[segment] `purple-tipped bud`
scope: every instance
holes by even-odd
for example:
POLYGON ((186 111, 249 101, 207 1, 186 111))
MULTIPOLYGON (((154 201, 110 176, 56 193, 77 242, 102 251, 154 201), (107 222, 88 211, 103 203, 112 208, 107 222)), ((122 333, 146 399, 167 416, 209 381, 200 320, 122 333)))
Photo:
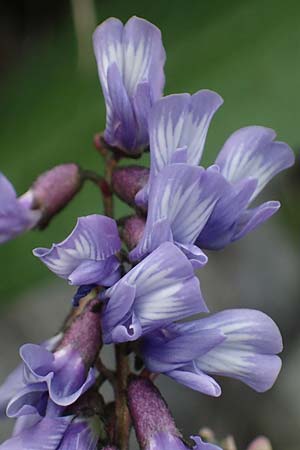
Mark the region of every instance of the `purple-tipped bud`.
POLYGON ((157 388, 153 384, 150 380, 143 378, 133 378, 129 384, 128 391, 128 404, 134 425, 138 441, 142 449, 151 449, 158 436, 164 435, 168 435, 176 437, 180 437, 180 433, 177 429, 168 407, 157 388))
POLYGON ((135 201, 135 196, 146 184, 148 180, 149 176, 149 169, 139 166, 131 166, 129 167, 122 167, 117 169, 113 172, 112 179, 112 189, 121 200, 125 202, 131 206, 136 206, 135 201))
POLYGON ((80 168, 76 164, 71 163, 59 165, 44 173, 39 176, 31 188, 34 197, 35 207, 42 211, 42 217, 37 226, 42 229, 46 226, 53 216, 66 206, 79 190, 82 186, 82 180, 80 168))
POLYGON ((272 450, 272 446, 271 443, 268 438, 267 438, 263 436, 259 436, 261 437, 257 437, 247 448, 247 450, 272 450))
MULTIPOLYGON (((158 390, 149 379, 143 378, 133 378, 130 382, 128 388, 128 405, 132 418, 138 441, 142 450, 188 450, 192 447, 186 445, 181 439, 181 435, 177 428, 166 403, 158 390)), ((199 436, 191 436, 193 450, 222 450, 213 444, 203 442, 199 436)))
POLYGON ((124 220, 124 225, 122 231, 122 237, 127 246, 128 250, 130 251, 137 246, 142 237, 146 223, 144 218, 136 216, 132 216, 127 218, 124 220))

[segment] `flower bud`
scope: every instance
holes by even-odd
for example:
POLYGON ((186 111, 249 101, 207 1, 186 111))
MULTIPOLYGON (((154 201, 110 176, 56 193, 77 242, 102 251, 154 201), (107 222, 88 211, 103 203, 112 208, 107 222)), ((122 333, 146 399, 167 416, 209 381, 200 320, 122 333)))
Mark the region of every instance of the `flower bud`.
POLYGON ((90 367, 93 365, 102 345, 101 324, 101 317, 100 312, 96 310, 99 305, 99 301, 96 299, 92 299, 85 307, 82 313, 74 319, 69 327, 65 332, 64 336, 57 350, 60 350, 69 346, 74 350, 78 351, 86 368, 90 367))
POLYGON ((112 175, 112 189, 120 199, 129 205, 135 207, 135 196, 146 184, 148 180, 149 174, 149 169, 139 166, 132 166, 128 167, 121 167, 115 170, 112 175))
POLYGON ((237 447, 234 439, 233 436, 228 436, 222 441, 223 450, 237 450, 237 447))
POLYGON ((248 447, 247 450, 272 450, 272 446, 271 443, 268 438, 267 438, 263 436, 259 436, 254 440, 252 442, 248 447))
POLYGON ((59 165, 44 173, 39 176, 32 186, 30 190, 33 193, 35 208, 41 210, 42 216, 38 224, 39 229, 43 229, 48 224, 52 217, 65 207, 80 189, 82 186, 82 180, 80 168, 76 164, 71 163, 59 165))
POLYGON ((167 405, 158 390, 150 380, 143 378, 133 378, 129 384, 128 391, 128 404, 134 425, 138 442, 143 450, 145 449, 156 448, 153 444, 155 443, 157 438, 162 435, 168 435, 176 437, 180 437, 180 433, 177 429, 167 405))
POLYGON ((124 219, 124 223, 122 231, 122 237, 127 246, 128 250, 130 251, 135 248, 138 244, 142 237, 145 226, 145 219, 141 217, 135 216, 131 216, 124 219))
POLYGON ((213 444, 203 442, 199 436, 191 436, 191 440, 194 443, 186 445, 181 438, 181 435, 177 428, 166 403, 158 390, 148 378, 131 378, 128 388, 128 405, 132 418, 138 441, 142 450, 188 450, 192 448, 194 450, 222 450, 213 444))

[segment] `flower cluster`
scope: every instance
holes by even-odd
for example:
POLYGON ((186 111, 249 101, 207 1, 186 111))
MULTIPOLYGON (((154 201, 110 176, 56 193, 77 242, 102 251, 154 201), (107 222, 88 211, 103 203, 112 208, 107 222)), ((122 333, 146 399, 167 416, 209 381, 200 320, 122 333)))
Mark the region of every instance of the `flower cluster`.
POLYGON ((123 450, 127 446, 124 423, 127 407, 122 397, 127 389, 128 404, 141 450, 179 449, 218 450, 217 446, 202 442, 199 436, 186 443, 177 429, 165 403, 149 378, 161 373, 193 389, 212 396, 220 396, 221 388, 213 376, 220 375, 238 379, 260 393, 270 389, 280 372, 282 343, 280 331, 273 320, 260 311, 245 309, 226 310, 210 315, 201 291, 199 278, 195 271, 209 262, 204 249, 218 250, 241 238, 271 217, 280 207, 279 201, 268 201, 252 208, 252 203, 268 182, 277 174, 294 163, 293 152, 286 143, 276 141, 273 130, 257 126, 242 128, 228 138, 213 165, 207 168, 199 166, 210 122, 222 103, 221 96, 209 90, 201 90, 194 94, 176 94, 163 97, 165 52, 162 44, 160 30, 145 20, 133 17, 124 26, 118 19, 109 19, 96 29, 93 40, 99 75, 106 104, 106 127, 101 141, 108 165, 126 156, 137 158, 145 148, 150 148, 150 169, 138 166, 115 168, 105 180, 71 164, 60 166, 41 176, 27 194, 17 199, 14 190, 4 177, 0 178, 0 240, 4 241, 34 226, 43 227, 78 191, 85 179, 92 179, 101 188, 107 206, 113 192, 135 209, 135 215, 116 221, 112 218, 98 214, 81 217, 70 235, 63 241, 49 248, 36 248, 33 252, 52 272, 78 287, 72 312, 60 334, 55 340, 42 345, 26 344, 20 350, 22 365, 9 377, 0 390, 1 410, 18 419, 13 437, 1 445, 0 449, 81 449, 112 448, 116 444, 123 450), (104 379, 111 379, 116 391, 115 420, 107 417, 108 431, 100 419, 104 407, 97 391, 104 379), (115 374, 104 367, 98 357, 102 344, 116 344, 119 365, 115 374), (141 362, 144 375, 130 379, 128 356, 132 351, 141 362), (127 245, 129 254, 122 245, 122 239, 127 245), (201 318, 189 319, 201 313, 201 318))

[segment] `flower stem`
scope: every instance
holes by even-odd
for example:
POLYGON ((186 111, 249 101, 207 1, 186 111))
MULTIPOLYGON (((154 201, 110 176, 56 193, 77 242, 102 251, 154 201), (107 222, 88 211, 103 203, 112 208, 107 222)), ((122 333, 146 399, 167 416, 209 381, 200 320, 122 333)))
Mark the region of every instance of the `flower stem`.
POLYGON ((84 179, 92 181, 97 187, 101 190, 104 208, 104 212, 106 216, 112 217, 113 213, 112 196, 112 192, 110 186, 110 177, 105 177, 105 178, 90 170, 83 170, 82 173, 84 179))
POLYGON ((115 346, 115 350, 117 369, 117 385, 116 408, 116 423, 115 438, 116 444, 119 450, 127 450, 128 448, 131 420, 129 411, 127 407, 127 388, 128 378, 130 371, 128 358, 127 351, 127 343, 123 344, 118 344, 115 346))
POLYGON ((106 203, 104 203, 105 214, 110 217, 113 217, 114 215, 113 192, 112 194, 111 187, 110 189, 111 183, 112 173, 118 162, 118 160, 113 156, 115 155, 109 155, 106 160, 105 171, 105 180, 109 187, 110 193, 110 194, 106 199, 106 203))

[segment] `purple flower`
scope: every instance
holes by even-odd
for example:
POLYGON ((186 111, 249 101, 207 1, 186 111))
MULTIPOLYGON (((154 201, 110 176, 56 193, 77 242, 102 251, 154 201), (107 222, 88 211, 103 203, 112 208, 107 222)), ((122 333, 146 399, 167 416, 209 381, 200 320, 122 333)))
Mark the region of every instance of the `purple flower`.
POLYGON ((129 255, 132 260, 139 259, 156 248, 165 241, 175 242, 192 261, 195 267, 202 267, 207 261, 207 257, 194 243, 208 220, 216 204, 228 186, 226 180, 214 169, 205 170, 201 167, 194 167, 187 164, 178 163, 169 165, 161 170, 151 183, 149 199, 147 220, 143 236, 138 245, 129 255))
POLYGON ((103 216, 97 214, 79 218, 75 227, 71 234, 61 243, 52 245, 51 249, 41 248, 37 248, 33 251, 34 255, 40 258, 42 262, 46 264, 49 269, 62 278, 67 279, 71 285, 81 285, 96 284, 109 286, 119 279, 119 262, 115 255, 121 248, 121 242, 119 237, 116 223, 113 219, 103 216))
MULTIPOLYGON (((199 233, 196 244, 201 248, 218 249, 225 246, 232 241, 239 239, 265 221, 279 209, 279 203, 273 201, 264 203, 253 209, 248 209, 249 205, 269 181, 279 172, 291 166, 294 162, 294 154, 287 144, 275 141, 275 131, 262 127, 254 126, 241 129, 234 133, 227 141, 218 156, 215 165, 210 169, 220 173, 228 183, 228 185, 209 218, 199 233)), ((166 166, 173 163, 185 162, 191 165, 197 165, 200 161, 208 128, 211 118, 222 102, 221 98, 215 93, 208 91, 200 91, 192 96, 185 94, 173 95, 160 99, 152 109, 149 119, 150 149, 151 159, 150 176, 148 184, 136 194, 136 201, 138 205, 145 205, 149 201, 150 209, 152 186, 156 184, 156 179, 166 166)))
POLYGON ((5 442, 0 446, 0 450, 59 450, 63 449, 60 445, 65 433, 69 426, 72 419, 72 417, 60 417, 54 418, 46 417, 29 427, 24 429, 19 433, 5 442))
POLYGON ((29 191, 17 199, 16 193, 12 185, 4 175, 0 173, 0 243, 3 243, 30 229, 35 227, 38 223, 41 217, 41 212, 36 209, 32 209, 34 200, 32 191, 29 191))
MULTIPOLYGON (((23 377, 24 367, 23 363, 21 363, 11 372, 3 383, 0 387, 0 416, 4 415, 8 404, 11 399, 20 391, 25 388, 26 384, 23 377)), ((54 349, 61 339, 63 334, 58 334, 57 336, 53 337, 42 344, 41 345, 50 351, 54 349)))
POLYGON ((0 446, 0 450, 83 450, 96 450, 98 445, 99 435, 97 428, 99 420, 95 417, 91 419, 79 418, 74 418, 74 416, 66 416, 64 417, 47 417, 41 418, 35 423, 28 427, 23 429, 0 446))
POLYGON ((159 29, 144 19, 133 17, 124 25, 118 19, 110 18, 97 27, 93 37, 94 49, 98 67, 99 76, 106 104, 106 127, 104 136, 107 143, 131 153, 139 153, 148 143, 148 115, 153 103, 161 97, 164 84, 164 73, 163 68, 165 60, 165 54, 159 29))
POLYGON ((215 92, 207 90, 200 90, 192 96, 188 94, 175 94, 164 97, 155 103, 150 113, 149 119, 150 152, 151 160, 149 185, 137 194, 136 200, 140 204, 145 204, 148 198, 149 188, 156 175, 165 167, 172 163, 182 162, 197 166, 200 162, 209 126, 214 114, 223 102, 222 98, 215 92))
POLYGON ((132 269, 111 288, 106 291, 105 296, 109 299, 103 311, 102 320, 104 343, 129 341, 137 339, 143 334, 162 326, 196 313, 207 311, 200 289, 199 280, 195 277, 192 265, 182 252, 172 243, 167 242, 163 244, 132 269))
POLYGON ((7 416, 19 417, 26 414, 33 414, 37 410, 40 415, 44 415, 45 402, 49 397, 54 404, 63 407, 73 404, 85 392, 94 384, 95 376, 93 365, 102 345, 101 336, 101 330, 100 313, 93 310, 98 303, 97 299, 90 301, 84 308, 80 315, 77 315, 66 329, 63 336, 52 351, 38 345, 28 344, 23 345, 20 350, 20 355, 23 361, 23 375, 24 385, 19 388, 7 406, 7 416))
POLYGON ((191 388, 210 395, 217 396, 221 395, 221 389, 218 383, 210 375, 220 375, 238 379, 259 392, 263 392, 271 388, 277 377, 281 367, 281 361, 277 354, 282 351, 282 339, 277 326, 270 318, 263 313, 255 310, 237 309, 224 311, 203 319, 185 323, 171 325, 144 337, 143 352, 146 366, 150 371, 163 373, 191 388))
POLYGON ((232 134, 225 143, 216 160, 216 164, 219 168, 221 173, 231 184, 232 190, 222 198, 197 240, 197 244, 202 248, 219 249, 233 241, 238 240, 267 220, 279 209, 280 203, 276 201, 268 201, 252 209, 248 208, 249 204, 253 201, 269 181, 278 173, 294 164, 294 154, 288 145, 282 142, 274 141, 276 135, 274 131, 263 127, 253 126, 240 129, 232 134))
POLYGON ((19 351, 25 365, 24 376, 27 384, 33 383, 33 389, 35 389, 34 383, 44 384, 44 390, 48 390, 50 398, 58 405, 65 406, 72 404, 95 382, 94 368, 87 368, 84 360, 79 351, 75 349, 70 345, 57 350, 53 353, 40 346, 32 344, 24 344, 19 351))

